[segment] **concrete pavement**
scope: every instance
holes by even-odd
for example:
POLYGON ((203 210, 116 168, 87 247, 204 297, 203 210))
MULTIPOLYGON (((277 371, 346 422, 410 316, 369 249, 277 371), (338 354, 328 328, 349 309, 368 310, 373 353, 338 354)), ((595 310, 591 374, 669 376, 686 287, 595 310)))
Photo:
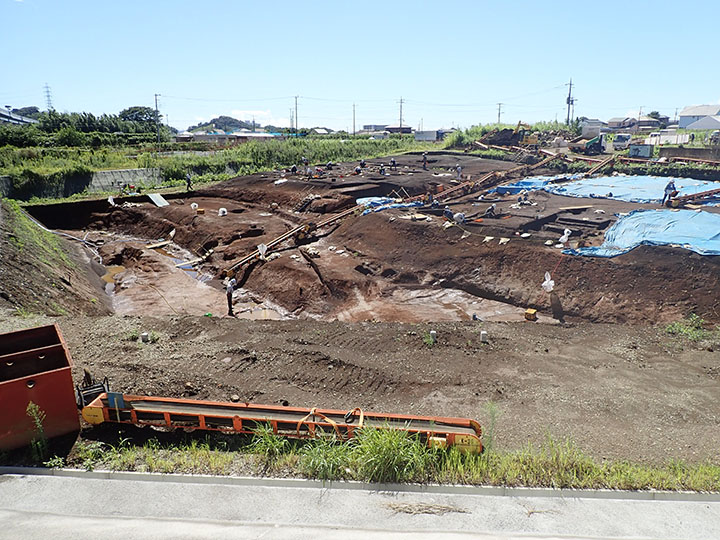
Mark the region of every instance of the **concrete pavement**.
POLYGON ((348 538, 353 539, 459 538, 502 539, 552 538, 575 539, 635 539, 691 540, 720 538, 720 496, 704 496, 696 494, 662 496, 667 500, 650 500, 646 496, 608 492, 561 492, 541 490, 497 490, 433 487, 426 491, 400 486, 381 491, 368 489, 361 485, 327 488, 297 480, 237 479, 159 475, 76 473, 64 476, 5 474, 0 477, 0 539, 38 538, 73 539, 78 537, 127 540, 132 538, 173 539, 257 538, 272 539, 348 538))

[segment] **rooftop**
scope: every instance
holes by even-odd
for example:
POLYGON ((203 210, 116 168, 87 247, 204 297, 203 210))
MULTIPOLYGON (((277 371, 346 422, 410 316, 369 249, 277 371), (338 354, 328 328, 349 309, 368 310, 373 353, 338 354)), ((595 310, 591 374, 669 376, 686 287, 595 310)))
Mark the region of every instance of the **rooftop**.
POLYGON ((720 114, 720 105, 699 105, 695 106, 690 106, 686 107, 680 112, 680 116, 711 116, 720 114))

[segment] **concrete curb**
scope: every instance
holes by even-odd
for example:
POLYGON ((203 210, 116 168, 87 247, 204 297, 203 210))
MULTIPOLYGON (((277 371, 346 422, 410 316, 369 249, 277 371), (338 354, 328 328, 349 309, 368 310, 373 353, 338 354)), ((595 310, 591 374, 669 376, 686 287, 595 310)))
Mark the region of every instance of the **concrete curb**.
POLYGON ((189 484, 243 486, 359 490, 382 492, 417 493, 538 498, 573 498, 689 502, 720 502, 720 493, 683 492, 667 491, 634 491, 578 489, 528 488, 521 488, 498 486, 478 486, 421 484, 375 484, 351 481, 345 482, 325 482, 316 480, 250 477, 150 473, 107 471, 86 471, 75 469, 53 469, 29 467, 0 467, 0 475, 48 476, 108 480, 119 480, 189 484))

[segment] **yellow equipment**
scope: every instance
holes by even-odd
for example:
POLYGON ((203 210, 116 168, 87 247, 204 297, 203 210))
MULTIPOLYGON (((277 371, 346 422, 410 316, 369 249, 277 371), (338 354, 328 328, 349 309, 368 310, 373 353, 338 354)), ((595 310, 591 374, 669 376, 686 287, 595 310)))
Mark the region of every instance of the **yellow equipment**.
POLYGON ((518 137, 517 144, 529 146, 538 144, 538 137, 537 133, 531 132, 531 126, 523 123, 519 121, 513 133, 518 137))

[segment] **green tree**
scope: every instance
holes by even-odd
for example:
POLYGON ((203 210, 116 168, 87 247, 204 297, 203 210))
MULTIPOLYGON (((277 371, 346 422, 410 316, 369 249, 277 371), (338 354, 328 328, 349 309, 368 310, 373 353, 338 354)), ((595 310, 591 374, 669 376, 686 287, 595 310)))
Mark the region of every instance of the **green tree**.
POLYGON ((120 111, 119 115, 120 119, 127 121, 147 124, 150 123, 154 125, 156 121, 160 121, 160 115, 156 114, 156 110, 149 107, 139 106, 133 106, 120 111))
POLYGON ((87 142, 87 137, 82 133, 71 126, 67 126, 60 129, 55 135, 55 141, 57 145, 64 146, 84 146, 87 142))

